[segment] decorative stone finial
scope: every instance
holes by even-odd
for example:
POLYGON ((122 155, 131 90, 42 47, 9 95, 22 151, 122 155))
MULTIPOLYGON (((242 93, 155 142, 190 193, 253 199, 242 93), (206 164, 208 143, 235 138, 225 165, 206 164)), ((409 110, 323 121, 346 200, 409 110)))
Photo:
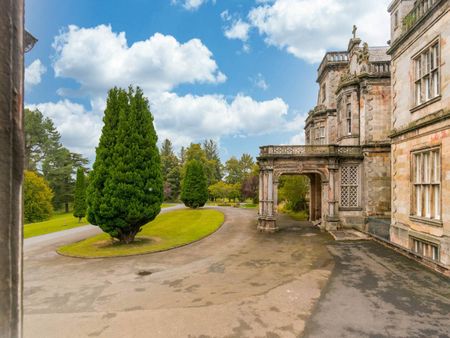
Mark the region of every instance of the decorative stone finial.
POLYGON ((352 29, 353 39, 356 39, 357 26, 355 25, 353 25, 353 31, 352 29))

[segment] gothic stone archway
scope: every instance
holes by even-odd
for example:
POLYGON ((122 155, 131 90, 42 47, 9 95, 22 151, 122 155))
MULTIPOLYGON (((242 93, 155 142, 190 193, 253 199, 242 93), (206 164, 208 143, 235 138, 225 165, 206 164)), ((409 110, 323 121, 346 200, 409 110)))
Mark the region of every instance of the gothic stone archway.
POLYGON ((276 222, 278 197, 278 181, 280 176, 284 174, 296 174, 309 176, 311 181, 310 219, 319 223, 321 228, 329 230, 335 229, 340 225, 336 184, 337 180, 338 165, 341 158, 354 157, 361 157, 360 147, 341 147, 333 146, 270 146, 262 147, 257 161, 260 168, 259 191, 258 230, 266 232, 274 232, 278 230, 276 222))

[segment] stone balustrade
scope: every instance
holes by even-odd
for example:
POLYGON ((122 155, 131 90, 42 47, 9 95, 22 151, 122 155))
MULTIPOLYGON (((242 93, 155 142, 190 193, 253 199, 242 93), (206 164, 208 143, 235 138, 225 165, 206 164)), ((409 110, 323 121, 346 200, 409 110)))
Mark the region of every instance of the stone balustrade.
POLYGON ((362 152, 361 147, 357 146, 348 146, 326 145, 303 145, 275 146, 269 145, 271 146, 264 146, 260 147, 260 157, 305 156, 362 156, 362 152))
POLYGON ((319 76, 327 65, 331 63, 347 63, 349 60, 348 53, 346 52, 328 52, 322 61, 319 67, 318 72, 319 76))
POLYGON ((390 61, 385 61, 381 62, 371 62, 369 65, 369 73, 374 74, 379 74, 390 73, 390 61))
POLYGON ((412 10, 408 13, 403 20, 403 31, 405 32, 407 31, 414 26, 416 22, 426 14, 428 13, 430 9, 434 7, 434 5, 442 1, 448 1, 446 0, 417 0, 412 10))

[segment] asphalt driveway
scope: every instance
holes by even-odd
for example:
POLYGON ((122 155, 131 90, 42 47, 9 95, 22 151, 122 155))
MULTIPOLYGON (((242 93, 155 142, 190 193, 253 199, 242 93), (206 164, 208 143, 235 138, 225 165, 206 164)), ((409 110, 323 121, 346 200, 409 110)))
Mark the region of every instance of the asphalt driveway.
POLYGON ((302 335, 314 337, 394 337, 445 336, 450 326, 450 282, 411 261, 373 242, 334 242, 330 236, 313 227, 307 222, 297 222, 283 217, 280 221, 284 230, 272 235, 257 233, 256 228, 256 213, 252 210, 221 208, 226 217, 224 225, 210 237, 191 245, 166 252, 133 257, 85 260, 60 256, 54 251, 58 246, 95 232, 96 228, 34 243, 25 247, 24 325, 25 337, 297 337, 302 335))

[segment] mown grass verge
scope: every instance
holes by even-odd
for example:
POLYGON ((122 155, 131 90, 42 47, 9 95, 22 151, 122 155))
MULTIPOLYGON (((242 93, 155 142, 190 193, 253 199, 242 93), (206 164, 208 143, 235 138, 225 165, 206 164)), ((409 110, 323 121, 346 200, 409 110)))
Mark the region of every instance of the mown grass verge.
POLYGON ((135 242, 130 244, 122 244, 115 240, 106 234, 97 235, 81 241, 60 247, 57 252, 63 255, 85 258, 98 258, 136 255, 162 251, 185 245, 199 240, 209 235, 217 230, 224 223, 224 214, 218 211, 209 209, 182 209, 160 214, 156 219, 143 227, 141 232, 137 236, 135 242))
MULTIPOLYGON (((82 218, 81 222, 78 221, 78 218, 75 218, 72 213, 60 213, 58 214, 54 214, 49 220, 40 222, 25 224, 24 227, 24 238, 28 238, 32 237, 65 230, 71 229, 76 227, 83 226, 88 224, 86 218, 82 218)), ((175 206, 178 204, 176 203, 163 203, 161 206, 162 209, 175 206)))
POLYGON ((88 223, 84 217, 80 223, 78 219, 79 218, 75 218, 72 213, 65 213, 53 215, 50 219, 46 221, 27 224, 24 225, 24 238, 28 238, 55 232, 70 229, 88 224, 88 223))

